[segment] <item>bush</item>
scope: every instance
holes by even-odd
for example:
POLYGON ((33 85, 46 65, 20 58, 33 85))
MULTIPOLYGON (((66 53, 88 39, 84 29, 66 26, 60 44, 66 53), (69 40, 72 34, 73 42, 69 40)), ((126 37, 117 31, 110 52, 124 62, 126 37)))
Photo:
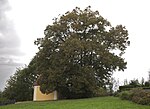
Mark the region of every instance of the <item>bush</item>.
POLYGON ((0 106, 4 105, 13 104, 15 103, 15 100, 8 100, 7 98, 1 97, 0 100, 0 106))
POLYGON ((145 82, 145 87, 150 87, 150 82, 146 81, 148 82, 145 82))
POLYGON ((119 97, 120 95, 121 94, 117 91, 113 93, 114 98, 115 97, 119 97))
POLYGON ((132 99, 133 93, 129 91, 124 91, 119 94, 119 95, 122 100, 131 100, 132 99))
POLYGON ((150 91, 148 90, 144 90, 140 88, 136 88, 134 89, 133 89, 129 91, 124 91, 119 94, 119 97, 124 100, 129 100, 139 104, 146 105, 150 105, 150 91))
POLYGON ((0 99, 3 95, 1 89, 0 91, 0 99))
POLYGON ((144 97, 140 99, 139 100, 139 104, 146 105, 150 105, 150 98, 144 97))
POLYGON ((132 101, 139 104, 139 99, 141 98, 137 96, 133 96, 132 99, 132 101))
POLYGON ((148 91, 141 89, 134 89, 133 91, 132 89, 133 96, 132 101, 139 104, 146 105, 150 105, 150 91, 148 91))
POLYGON ((98 97, 107 96, 109 95, 106 89, 102 88, 100 88, 95 92, 94 96, 98 97))

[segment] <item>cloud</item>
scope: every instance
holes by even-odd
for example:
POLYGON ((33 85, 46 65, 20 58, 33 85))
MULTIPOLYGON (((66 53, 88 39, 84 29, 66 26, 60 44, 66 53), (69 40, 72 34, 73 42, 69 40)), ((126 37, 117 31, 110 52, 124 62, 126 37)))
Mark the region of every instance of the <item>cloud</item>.
POLYGON ((20 51, 20 40, 14 28, 13 22, 6 16, 6 13, 11 9, 9 5, 8 0, 0 0, 0 89, 3 89, 6 79, 8 79, 11 74, 13 74, 16 68, 17 67, 22 66, 22 64, 18 62, 17 62, 22 55, 23 55, 20 51))

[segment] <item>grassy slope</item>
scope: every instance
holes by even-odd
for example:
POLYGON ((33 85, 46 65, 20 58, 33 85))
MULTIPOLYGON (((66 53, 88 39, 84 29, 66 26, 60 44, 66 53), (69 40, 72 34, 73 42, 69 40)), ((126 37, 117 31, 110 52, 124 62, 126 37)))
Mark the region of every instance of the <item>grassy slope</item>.
POLYGON ((52 101, 42 102, 25 102, 12 105, 4 106, 0 106, 0 109, 150 109, 150 106, 144 106, 132 103, 132 102, 121 100, 119 98, 111 97, 101 97, 97 98, 87 99, 69 100, 52 101))

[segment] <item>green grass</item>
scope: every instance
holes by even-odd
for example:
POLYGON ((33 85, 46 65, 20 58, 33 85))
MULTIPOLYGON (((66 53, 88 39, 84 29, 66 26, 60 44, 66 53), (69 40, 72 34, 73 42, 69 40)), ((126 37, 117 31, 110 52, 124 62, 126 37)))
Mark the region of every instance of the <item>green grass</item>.
POLYGON ((11 105, 4 106, 0 106, 0 109, 150 109, 150 106, 139 105, 125 100, 120 100, 119 98, 113 97, 96 97, 98 98, 85 99, 69 100, 50 101, 40 102, 24 102, 11 105))

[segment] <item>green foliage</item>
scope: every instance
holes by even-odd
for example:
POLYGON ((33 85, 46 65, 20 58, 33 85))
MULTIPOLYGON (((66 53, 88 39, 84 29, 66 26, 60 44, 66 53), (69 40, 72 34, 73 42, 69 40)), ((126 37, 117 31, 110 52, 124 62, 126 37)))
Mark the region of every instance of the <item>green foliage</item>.
POLYGON ((130 83, 125 85, 126 86, 121 86, 119 87, 119 91, 123 91, 120 93, 120 98, 123 99, 130 100, 136 103, 144 105, 150 105, 150 88, 149 81, 144 81, 143 77, 140 85, 139 81, 137 79, 135 80, 131 80, 130 83))
POLYGON ((148 87, 150 87, 150 82, 146 81, 148 82, 145 82, 145 86, 148 87))
POLYGON ((13 104, 15 103, 15 100, 8 100, 7 98, 1 97, 0 100, 0 106, 4 105, 13 104))
POLYGON ((126 85, 124 86, 119 86, 119 91, 127 91, 132 89, 136 87, 130 85, 126 85))
POLYGON ((21 69, 17 69, 16 73, 12 76, 10 78, 7 82, 7 84, 4 90, 3 95, 5 97, 11 100, 21 101, 32 100, 33 96, 33 84, 36 80, 37 79, 37 75, 34 69, 35 66, 34 63, 35 65, 34 58, 30 63, 28 67, 21 69))
POLYGON ((94 95, 97 97, 99 97, 108 96, 109 94, 106 89, 105 89, 101 87, 97 90, 96 91, 94 95))
MULTIPOLYGON (((149 81, 144 81, 144 78, 142 78, 141 83, 139 83, 138 79, 131 80, 129 83, 125 82, 125 85, 124 86, 119 86, 119 91, 129 91, 129 90, 132 90, 133 88, 142 88, 142 89, 147 89, 147 88, 150 88, 150 82, 149 81)), ((127 81, 127 80, 126 81, 127 81)))
POLYGON ((5 103, 3 102, 7 101, 7 98, 1 97, 0 97, 0 105, 4 105, 5 103))
POLYGON ((100 86, 105 88, 108 83, 108 80, 112 74, 115 70, 124 70, 127 64, 121 56, 124 54, 127 47, 130 43, 128 39, 128 32, 125 27, 121 25, 117 25, 116 27, 112 27, 110 22, 105 19, 100 15, 98 11, 93 12, 88 6, 84 11, 77 7, 70 12, 68 12, 61 16, 57 18, 55 18, 53 24, 47 26, 44 32, 45 36, 44 38, 38 38, 35 42, 39 49, 36 59, 37 65, 38 66, 37 70, 40 76, 37 83, 41 86, 41 91, 44 93, 49 93, 53 91, 53 90, 57 90, 60 94, 66 98, 76 98, 89 97, 93 96, 94 92, 98 90, 100 86), (120 53, 118 54, 113 53, 116 49, 120 53))
POLYGON ((129 85, 134 87, 138 87, 143 86, 139 83, 138 79, 134 80, 131 80, 129 84, 129 85))
POLYGON ((120 97, 120 92, 119 91, 115 91, 113 94, 114 97, 120 97))
POLYGON ((119 96, 122 100, 131 100, 133 95, 133 93, 129 91, 124 91, 120 93, 119 96))
POLYGON ((150 90, 148 91, 149 90, 137 89, 133 89, 132 92, 133 94, 132 101, 139 104, 146 105, 150 105, 150 90))
POLYGON ((109 80, 108 84, 107 85, 107 91, 109 94, 110 95, 114 95, 114 93, 118 90, 119 86, 119 80, 115 80, 114 76, 113 78, 112 76, 109 80))
POLYGON ((3 94, 2 96, 2 91, 0 89, 0 98, 2 98, 3 94))
POLYGON ((137 88, 133 89, 129 91, 124 91, 119 94, 121 99, 125 100, 129 100, 139 104, 146 105, 150 105, 150 90, 144 90, 140 88, 137 88))

